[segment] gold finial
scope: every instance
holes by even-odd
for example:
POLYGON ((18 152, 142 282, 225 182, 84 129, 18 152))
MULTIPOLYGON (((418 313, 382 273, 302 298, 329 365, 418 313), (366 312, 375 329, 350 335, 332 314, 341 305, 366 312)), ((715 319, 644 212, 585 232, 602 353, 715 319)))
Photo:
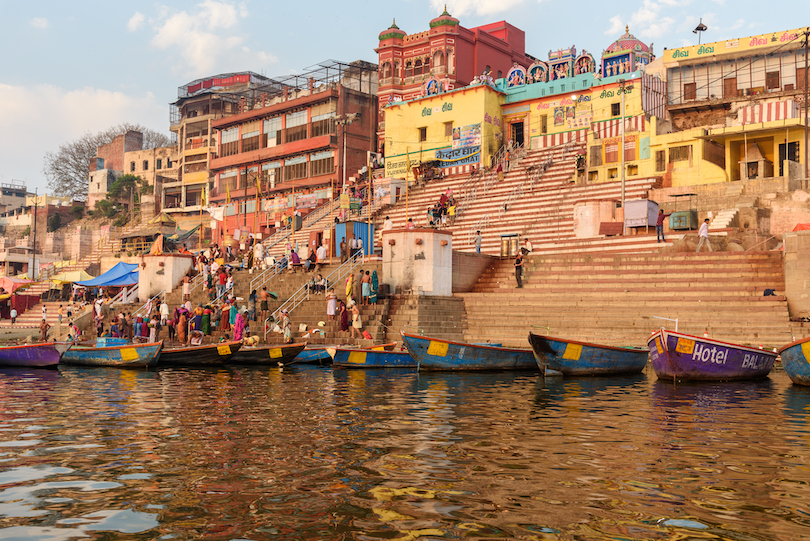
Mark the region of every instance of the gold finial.
POLYGON ((629 34, 629 25, 626 25, 626 33, 629 34))

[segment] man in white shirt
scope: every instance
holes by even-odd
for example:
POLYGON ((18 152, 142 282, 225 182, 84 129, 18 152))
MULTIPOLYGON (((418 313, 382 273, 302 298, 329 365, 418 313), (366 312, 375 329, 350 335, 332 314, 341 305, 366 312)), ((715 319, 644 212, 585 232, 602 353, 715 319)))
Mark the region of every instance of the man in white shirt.
POLYGON ((391 230, 394 228, 393 223, 389 216, 386 216, 384 223, 383 230, 386 231, 391 230))
POLYGON ((357 250, 362 256, 363 254, 363 242, 362 238, 358 238, 357 241, 357 250))
POLYGON ((349 253, 350 257, 353 257, 357 252, 357 239, 356 237, 352 237, 349 242, 349 253))
POLYGON ((707 245, 709 253, 713 251, 709 240, 708 234, 708 230, 709 220, 710 219, 706 218, 699 228, 699 241, 696 252, 700 252, 701 247, 704 243, 707 245))
POLYGON ((161 318, 161 326, 164 327, 167 325, 169 316, 169 308, 164 297, 159 307, 159 310, 161 318))
POLYGON ((531 243, 528 238, 525 241, 524 247, 522 248, 522 252, 524 256, 527 255, 533 251, 533 247, 531 243))

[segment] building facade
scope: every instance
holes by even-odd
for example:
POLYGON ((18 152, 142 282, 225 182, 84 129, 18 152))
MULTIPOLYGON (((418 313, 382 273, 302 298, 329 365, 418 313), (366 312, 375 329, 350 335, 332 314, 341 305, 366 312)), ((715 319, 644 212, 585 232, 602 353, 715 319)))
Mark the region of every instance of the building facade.
POLYGON ((296 210, 306 210, 332 197, 332 189, 340 189, 345 181, 366 165, 370 152, 376 151, 377 66, 364 62, 341 63, 330 61, 297 76, 279 80, 281 87, 251 89, 236 97, 246 106, 242 112, 211 121, 216 149, 209 162, 213 182, 209 197, 212 204, 225 207, 224 219, 218 224, 214 237, 220 240, 237 229, 263 233, 296 210))
POLYGON ((430 21, 428 30, 410 35, 397 27, 395 22, 387 29, 380 33, 378 46, 379 84, 378 144, 382 150, 385 142, 385 127, 384 108, 389 102, 404 101, 466 86, 482 73, 491 73, 493 78, 501 78, 515 64, 528 68, 533 59, 525 53, 525 33, 507 22, 502 21, 470 29, 464 27, 445 10, 440 16, 430 21))
POLYGON ((136 131, 129 131, 114 138, 110 143, 97 147, 96 157, 90 160, 90 167, 88 191, 87 207, 92 210, 99 201, 105 199, 110 186, 126 171, 125 156, 127 152, 143 150, 143 135, 136 131))

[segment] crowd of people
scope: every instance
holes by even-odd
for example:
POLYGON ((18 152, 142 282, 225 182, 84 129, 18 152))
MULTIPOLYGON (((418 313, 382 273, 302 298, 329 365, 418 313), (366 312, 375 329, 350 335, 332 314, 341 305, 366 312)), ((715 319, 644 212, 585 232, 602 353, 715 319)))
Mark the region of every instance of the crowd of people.
POLYGON ((442 194, 437 202, 433 206, 428 208, 427 215, 428 226, 432 227, 445 226, 449 223, 452 225, 455 220, 456 203, 453 194, 452 189, 448 189, 442 194))

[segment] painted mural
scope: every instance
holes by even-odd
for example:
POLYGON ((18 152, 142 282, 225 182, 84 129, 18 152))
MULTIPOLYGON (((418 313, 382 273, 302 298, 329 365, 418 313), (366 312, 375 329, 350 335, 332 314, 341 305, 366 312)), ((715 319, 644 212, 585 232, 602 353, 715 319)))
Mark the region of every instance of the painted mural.
POLYGON ((573 76, 573 67, 576 56, 576 47, 572 46, 567 49, 559 49, 555 52, 549 51, 549 80, 557 80, 573 76))
POLYGON ((514 63, 512 67, 509 71, 507 75, 507 87, 510 88, 524 85, 526 82, 526 69, 516 63, 514 63))
POLYGON ((535 61, 529 68, 527 76, 527 84, 539 83, 548 81, 548 66, 545 62, 539 61, 535 61))
POLYGON ((596 64, 594 59, 592 55, 583 49, 583 53, 578 56, 574 64, 574 75, 589 73, 594 73, 596 68, 596 64))

